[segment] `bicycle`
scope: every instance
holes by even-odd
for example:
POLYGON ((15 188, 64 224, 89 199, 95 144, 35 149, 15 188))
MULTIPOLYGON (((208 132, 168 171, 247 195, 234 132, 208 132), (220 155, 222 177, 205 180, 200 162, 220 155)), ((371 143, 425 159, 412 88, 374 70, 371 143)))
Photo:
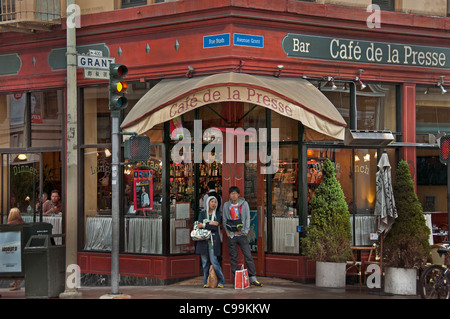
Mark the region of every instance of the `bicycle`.
POLYGON ((449 242, 445 242, 442 248, 437 249, 439 256, 445 255, 445 261, 446 267, 439 265, 433 265, 426 267, 420 277, 419 284, 420 295, 424 299, 450 299, 450 247, 449 242))

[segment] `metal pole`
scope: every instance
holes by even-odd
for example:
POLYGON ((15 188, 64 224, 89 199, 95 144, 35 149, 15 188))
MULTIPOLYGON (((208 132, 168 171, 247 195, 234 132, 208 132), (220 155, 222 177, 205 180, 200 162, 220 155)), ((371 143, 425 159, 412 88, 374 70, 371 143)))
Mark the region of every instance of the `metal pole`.
POLYGON ((111 294, 119 294, 119 283, 120 279, 119 270, 119 246, 120 228, 119 205, 119 169, 120 165, 119 154, 119 135, 120 137, 119 128, 119 111, 112 111, 112 165, 111 180, 112 186, 111 191, 112 225, 112 239, 111 262, 111 294))
MULTIPOLYGON (((67 27, 66 31, 67 39, 67 101, 66 124, 66 176, 66 190, 65 194, 70 194, 70 196, 66 196, 66 205, 65 210, 67 225, 65 230, 66 236, 66 270, 72 265, 77 265, 77 253, 78 195, 77 163, 78 159, 77 136, 77 76, 76 72, 77 64, 76 37, 76 25, 72 23, 79 13, 76 9, 75 0, 67 0, 67 27)), ((65 291, 60 296, 60 298, 78 298, 82 295, 77 289, 77 282, 74 283, 67 278, 73 274, 66 273, 65 291)), ((79 276, 79 274, 74 275, 79 276)))

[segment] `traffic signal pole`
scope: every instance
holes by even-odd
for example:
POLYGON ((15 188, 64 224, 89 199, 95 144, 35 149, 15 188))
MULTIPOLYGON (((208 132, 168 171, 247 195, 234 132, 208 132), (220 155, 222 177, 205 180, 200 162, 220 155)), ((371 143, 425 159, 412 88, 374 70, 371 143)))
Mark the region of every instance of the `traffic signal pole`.
POLYGON ((120 214, 119 205, 120 203, 119 198, 120 194, 119 183, 119 177, 120 165, 119 150, 120 144, 119 111, 112 111, 112 153, 111 182, 112 192, 111 196, 112 204, 111 202, 112 214, 112 240, 111 263, 111 293, 115 295, 119 294, 119 283, 120 279, 119 270, 119 248, 120 226, 120 214))
POLYGON ((119 267, 120 231, 120 181, 119 177, 120 169, 120 126, 119 121, 121 110, 127 107, 128 102, 125 96, 129 85, 123 79, 128 73, 128 68, 120 64, 110 64, 109 104, 109 108, 111 112, 112 128, 112 140, 111 151, 112 155, 111 172, 111 204, 112 226, 111 272, 111 295, 102 296, 103 299, 119 299, 128 298, 131 296, 120 294, 119 289, 120 276, 119 267))

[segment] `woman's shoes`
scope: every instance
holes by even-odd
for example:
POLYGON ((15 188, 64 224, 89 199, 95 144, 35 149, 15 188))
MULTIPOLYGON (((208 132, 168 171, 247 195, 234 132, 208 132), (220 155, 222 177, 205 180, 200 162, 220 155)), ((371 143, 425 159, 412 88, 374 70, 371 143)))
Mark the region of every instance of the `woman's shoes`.
MULTIPOLYGON (((219 285, 218 283, 217 288, 224 288, 224 285, 220 284, 219 285)), ((209 286, 208 285, 204 285, 203 288, 209 288, 209 286)))

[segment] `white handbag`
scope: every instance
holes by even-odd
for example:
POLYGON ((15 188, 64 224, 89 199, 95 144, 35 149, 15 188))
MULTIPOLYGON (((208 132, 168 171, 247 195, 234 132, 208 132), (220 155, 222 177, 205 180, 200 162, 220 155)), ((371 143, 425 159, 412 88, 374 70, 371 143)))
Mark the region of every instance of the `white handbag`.
POLYGON ((197 241, 203 240, 207 240, 211 238, 211 232, 212 231, 201 228, 203 229, 198 228, 198 221, 195 221, 193 230, 192 230, 190 235, 192 239, 192 240, 197 241))

